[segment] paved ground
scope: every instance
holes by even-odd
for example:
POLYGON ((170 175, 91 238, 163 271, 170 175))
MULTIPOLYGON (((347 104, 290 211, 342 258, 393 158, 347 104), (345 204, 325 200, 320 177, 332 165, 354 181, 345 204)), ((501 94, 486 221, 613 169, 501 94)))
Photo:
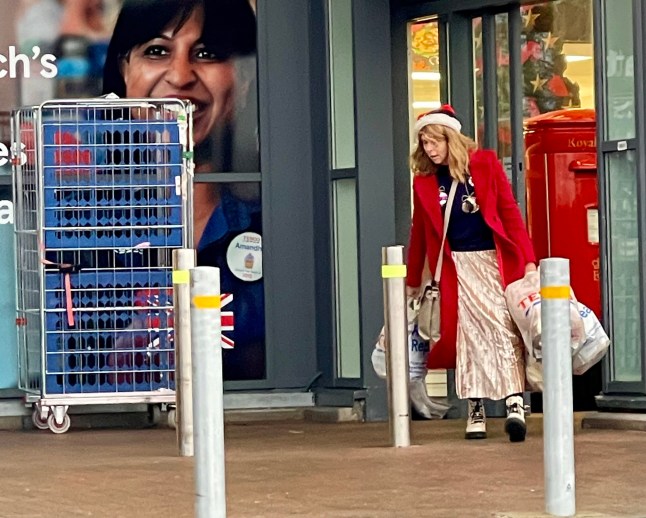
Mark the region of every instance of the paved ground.
MULTIPOLYGON (((228 517, 469 517, 525 518, 541 516, 544 507, 541 420, 539 416, 530 417, 530 435, 526 443, 510 444, 502 432, 503 420, 490 420, 490 438, 485 441, 464 441, 462 421, 413 422, 415 446, 405 449, 390 449, 388 428, 385 423, 367 424, 353 423, 333 424, 293 421, 226 425, 228 517)), ((193 459, 178 458, 173 429, 152 429, 73 430, 59 437, 47 431, 0 432, 0 517, 193 517, 193 459)), ((582 430, 577 426, 576 442, 577 498, 579 517, 646 516, 646 433, 634 431, 582 430)))

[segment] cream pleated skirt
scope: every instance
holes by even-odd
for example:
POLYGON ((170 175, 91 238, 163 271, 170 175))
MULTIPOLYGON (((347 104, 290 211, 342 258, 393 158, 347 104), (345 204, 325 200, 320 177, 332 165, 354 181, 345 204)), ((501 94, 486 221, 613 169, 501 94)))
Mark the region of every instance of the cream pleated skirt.
POLYGON ((457 270, 458 286, 458 321, 456 351, 456 392, 459 398, 486 398, 494 400, 502 399, 512 394, 523 392, 525 376, 523 343, 507 309, 495 251, 478 251, 476 252, 453 252, 452 256, 457 270))

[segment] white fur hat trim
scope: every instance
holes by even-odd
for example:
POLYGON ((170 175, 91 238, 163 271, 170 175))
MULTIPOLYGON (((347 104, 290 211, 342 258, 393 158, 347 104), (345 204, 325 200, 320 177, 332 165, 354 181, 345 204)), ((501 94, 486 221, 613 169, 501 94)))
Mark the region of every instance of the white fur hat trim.
POLYGON ((426 125, 442 125, 450 128, 458 132, 461 132, 461 123, 456 118, 444 113, 428 113, 417 120, 414 126, 414 130, 415 134, 419 133, 426 125))

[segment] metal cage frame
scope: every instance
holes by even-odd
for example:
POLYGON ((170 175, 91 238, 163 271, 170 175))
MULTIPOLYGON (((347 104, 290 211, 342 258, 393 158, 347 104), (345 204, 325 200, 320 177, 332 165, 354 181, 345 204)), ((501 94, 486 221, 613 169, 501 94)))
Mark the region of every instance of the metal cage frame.
POLYGON ((172 249, 192 247, 192 189, 193 173, 192 104, 178 99, 133 99, 101 98, 88 100, 51 100, 38 106, 19 108, 12 113, 13 179, 15 218, 16 289, 20 388, 26 392, 27 403, 34 403, 33 421, 37 427, 63 433, 71 424, 67 412, 69 405, 137 403, 173 403, 175 399, 172 281, 172 249))

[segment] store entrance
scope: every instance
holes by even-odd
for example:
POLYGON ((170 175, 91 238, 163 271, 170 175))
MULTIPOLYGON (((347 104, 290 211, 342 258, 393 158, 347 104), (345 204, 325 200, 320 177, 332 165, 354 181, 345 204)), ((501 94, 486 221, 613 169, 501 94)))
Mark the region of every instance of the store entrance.
MULTIPOLYGON (((534 117, 562 110, 595 109, 592 27, 592 0, 560 0, 524 6, 512 1, 506 6, 487 6, 494 3, 483 0, 479 10, 462 11, 459 2, 437 2, 437 12, 408 21, 409 89, 409 129, 419 114, 445 103, 451 103, 462 117, 463 131, 473 137, 480 147, 496 150, 510 181, 522 213, 527 214, 528 204, 537 202, 528 196, 525 128, 534 117)), ((601 366, 597 365, 584 375, 573 377, 574 410, 590 410, 595 408, 594 397, 601 392, 602 382, 601 366)), ((599 262, 598 239, 589 242, 595 249, 597 261, 591 265, 580 292, 593 293, 592 299, 582 301, 593 307, 600 307, 599 262)), ((573 258, 581 251, 575 247, 560 249, 558 255, 573 258)), ((589 207, 581 207, 581 233, 591 224, 586 219, 589 207)), ((532 395, 533 411, 542 411, 541 394, 532 395)), ((555 255, 535 244, 540 259, 555 255)), ((573 230, 580 227, 576 222, 562 221, 562 225, 572 225, 573 230)), ((437 373, 431 373, 433 387, 437 385, 437 373)), ((576 207, 577 199, 573 194, 570 209, 576 207)), ((564 170, 557 174, 575 174, 564 170)), ((596 175, 595 171, 588 171, 584 174, 596 175)), ((546 218, 557 216, 547 213, 546 218)))

